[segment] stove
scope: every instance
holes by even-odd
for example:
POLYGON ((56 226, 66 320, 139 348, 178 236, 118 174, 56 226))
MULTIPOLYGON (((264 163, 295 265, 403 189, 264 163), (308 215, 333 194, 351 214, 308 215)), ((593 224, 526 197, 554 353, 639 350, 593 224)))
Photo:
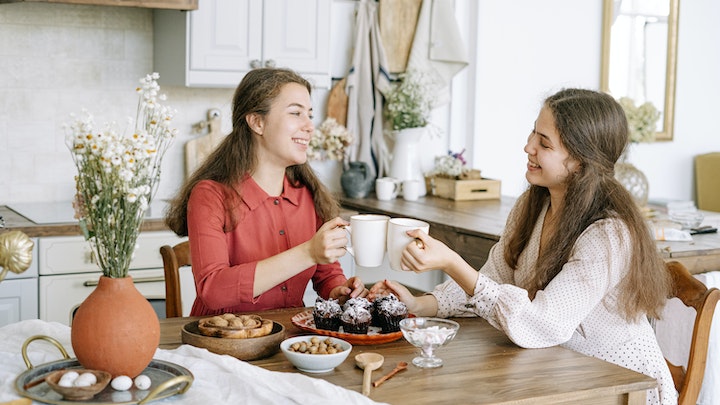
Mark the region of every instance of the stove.
MULTIPOLYGON (((37 224, 53 224, 76 223, 77 219, 74 216, 74 209, 71 201, 57 201, 55 202, 31 202, 8 204, 8 208, 23 216, 29 220, 37 224)), ((153 200, 145 214, 146 219, 163 219, 168 203, 166 200, 153 200)))

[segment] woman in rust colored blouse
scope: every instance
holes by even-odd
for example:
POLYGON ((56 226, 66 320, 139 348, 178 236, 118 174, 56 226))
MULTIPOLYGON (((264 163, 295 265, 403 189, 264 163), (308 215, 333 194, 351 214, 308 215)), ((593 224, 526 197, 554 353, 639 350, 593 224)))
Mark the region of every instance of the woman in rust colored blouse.
POLYGON ((311 86, 305 79, 290 70, 265 68, 249 71, 236 89, 233 102, 233 130, 186 182, 173 202, 166 218, 167 225, 179 235, 189 237, 197 296, 191 312, 192 316, 304 306, 303 295, 309 280, 320 297, 345 300, 351 297, 365 296, 367 291, 359 277, 345 278, 337 259, 346 253, 347 233, 342 227, 349 224, 338 216, 339 204, 318 179, 307 162, 306 150, 314 129, 310 94, 311 86))

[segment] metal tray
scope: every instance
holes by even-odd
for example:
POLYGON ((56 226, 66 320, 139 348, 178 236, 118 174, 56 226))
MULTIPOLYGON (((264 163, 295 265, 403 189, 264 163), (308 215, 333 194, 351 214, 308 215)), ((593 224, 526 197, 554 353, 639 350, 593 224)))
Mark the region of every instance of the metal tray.
POLYGON ((15 388, 19 394, 37 401, 50 404, 87 404, 94 405, 117 404, 143 404, 175 395, 185 393, 190 387, 194 379, 192 373, 187 369, 179 365, 165 361, 153 359, 148 366, 142 373, 150 377, 152 384, 150 390, 139 390, 133 386, 129 391, 117 391, 109 386, 89 400, 78 401, 66 400, 58 393, 53 390, 44 380, 52 372, 62 369, 79 369, 83 368, 75 358, 68 358, 66 353, 54 339, 44 336, 36 336, 29 339, 23 346, 23 355, 28 369, 17 377, 15 381, 15 388), (66 358, 34 367, 28 362, 26 353, 28 342, 39 339, 47 340, 56 345, 61 352, 66 358))

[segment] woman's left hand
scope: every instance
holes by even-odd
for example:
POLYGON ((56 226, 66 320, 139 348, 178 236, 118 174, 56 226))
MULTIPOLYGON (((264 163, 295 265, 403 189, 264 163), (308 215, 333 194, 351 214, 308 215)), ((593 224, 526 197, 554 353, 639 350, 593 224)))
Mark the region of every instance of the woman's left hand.
POLYGON ((336 287, 331 290, 329 298, 337 299, 343 304, 347 299, 361 297, 366 297, 370 291, 366 288, 360 278, 356 277, 351 277, 345 284, 336 287))
POLYGON ((401 268, 406 271, 411 271, 419 273, 431 270, 444 270, 453 259, 456 254, 452 250, 439 240, 435 239, 419 229, 407 231, 407 235, 415 239, 415 241, 408 244, 402 253, 401 262, 401 268))

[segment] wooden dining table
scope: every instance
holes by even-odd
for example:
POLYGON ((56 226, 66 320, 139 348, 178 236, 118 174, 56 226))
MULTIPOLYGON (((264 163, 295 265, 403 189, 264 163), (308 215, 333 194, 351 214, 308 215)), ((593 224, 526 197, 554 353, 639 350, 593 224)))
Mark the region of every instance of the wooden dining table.
MULTIPOLYGON (((302 373, 361 393, 363 371, 355 366, 354 357, 359 353, 374 352, 385 356, 382 367, 373 372, 373 381, 390 371, 400 362, 410 363, 409 367, 370 391, 369 397, 376 401, 394 404, 579 404, 645 404, 647 390, 657 386, 656 379, 558 346, 539 349, 524 349, 511 342, 506 335, 494 328, 482 318, 452 318, 461 325, 456 337, 448 345, 437 350, 436 355, 443 360, 443 366, 432 369, 422 369, 412 365, 412 359, 420 353, 402 337, 392 342, 380 344, 354 345, 348 358, 331 372, 316 374, 300 372, 279 352, 267 358, 249 362, 265 369, 279 372, 302 373)), ((181 330, 183 326, 200 318, 194 317, 161 319, 160 349, 172 349, 182 345, 181 330)), ((286 337, 307 334, 292 323, 292 317, 310 308, 292 308, 258 312, 259 316, 284 324, 286 337)))

